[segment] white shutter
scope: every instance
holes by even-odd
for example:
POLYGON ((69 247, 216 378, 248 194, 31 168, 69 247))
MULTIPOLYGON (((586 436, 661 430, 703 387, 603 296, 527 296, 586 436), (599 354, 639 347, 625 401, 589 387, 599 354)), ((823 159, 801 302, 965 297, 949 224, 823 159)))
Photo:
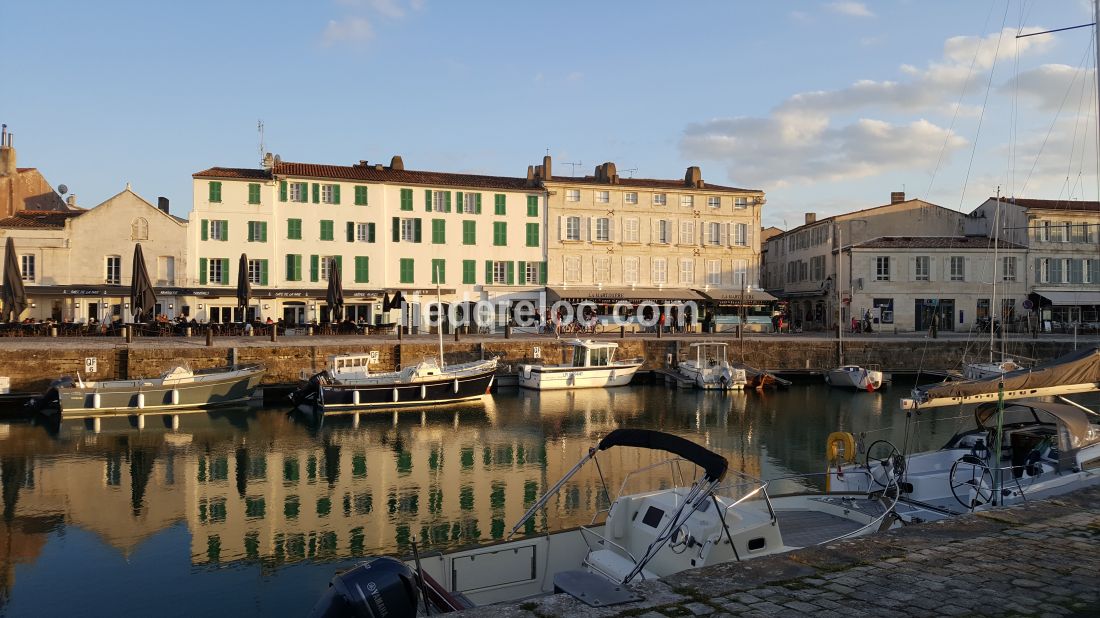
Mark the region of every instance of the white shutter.
POLYGON ((559 241, 565 240, 566 236, 566 221, 564 216, 558 215, 559 233, 559 241))
POLYGON ((916 281, 916 257, 910 256, 908 259, 908 266, 909 272, 908 281, 916 281))
POLYGON ((709 244, 710 240, 711 240, 710 227, 709 223, 703 223, 703 228, 701 243, 704 245, 709 244))
POLYGON ((651 219, 651 234, 649 240, 649 244, 656 244, 659 239, 659 231, 660 219, 651 219))
POLYGON ((753 245, 753 227, 751 223, 746 224, 746 246, 753 250, 754 254, 756 251, 753 245))
POLYGON ((724 223, 720 225, 720 237, 719 244, 722 246, 730 246, 730 223, 724 223))
POLYGON ((584 220, 584 236, 583 240, 587 242, 591 242, 593 237, 592 228, 592 217, 585 217, 584 220))
POLYGON ((613 243, 616 242, 615 229, 615 219, 612 217, 608 217, 608 240, 613 243))
POLYGON ((973 279, 971 272, 971 257, 964 257, 964 264, 963 281, 969 281, 973 279))

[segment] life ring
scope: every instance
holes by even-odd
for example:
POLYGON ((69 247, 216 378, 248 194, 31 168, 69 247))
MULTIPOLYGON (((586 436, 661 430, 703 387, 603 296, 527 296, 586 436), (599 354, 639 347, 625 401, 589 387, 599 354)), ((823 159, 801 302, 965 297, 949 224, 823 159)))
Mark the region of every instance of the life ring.
POLYGON ((848 432, 832 432, 827 438, 827 461, 831 463, 835 462, 839 463, 842 457, 846 463, 855 463, 857 455, 854 436, 848 432), (842 446, 843 454, 839 451, 842 446))

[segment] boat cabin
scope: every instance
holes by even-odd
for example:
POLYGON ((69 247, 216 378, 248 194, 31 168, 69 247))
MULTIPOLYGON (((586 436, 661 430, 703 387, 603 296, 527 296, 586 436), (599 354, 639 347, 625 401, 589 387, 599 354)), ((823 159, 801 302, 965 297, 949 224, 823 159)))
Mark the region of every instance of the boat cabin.
POLYGON ((576 340, 568 344, 572 347, 572 358, 569 364, 573 367, 592 367, 609 366, 613 364, 615 353, 618 345, 610 342, 597 342, 590 340, 576 340))
POLYGON ((369 374, 369 366, 371 359, 370 354, 355 354, 353 355, 333 355, 328 357, 328 364, 333 378, 342 379, 361 377, 367 377, 369 374))
POLYGON ((721 365, 727 361, 726 351, 727 347, 727 343, 709 342, 690 343, 690 350, 687 361, 694 362, 696 367, 700 368, 713 367, 721 365))

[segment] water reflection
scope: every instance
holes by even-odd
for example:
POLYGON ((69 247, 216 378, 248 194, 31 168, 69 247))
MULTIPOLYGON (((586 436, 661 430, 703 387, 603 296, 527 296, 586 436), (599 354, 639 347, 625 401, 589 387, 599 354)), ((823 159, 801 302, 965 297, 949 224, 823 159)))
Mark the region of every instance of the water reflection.
MULTIPOLYGON (((166 581, 159 590, 134 590, 124 572, 102 574, 101 593, 153 598, 174 585, 185 613, 197 613, 221 594, 244 594, 257 600, 250 611, 277 597, 279 613, 304 613, 315 598, 316 587, 276 581, 283 570, 297 563, 318 584, 338 566, 370 553, 406 551, 414 539, 426 551, 503 538, 508 528, 540 494, 576 463, 599 438, 616 427, 647 427, 678 434, 727 455, 732 466, 759 478, 822 470, 826 434, 838 430, 868 431, 868 440, 886 438, 921 449, 937 445, 970 419, 953 419, 955 412, 928 416, 907 437, 897 400, 907 388, 875 393, 845 393, 814 385, 776 393, 709 393, 642 386, 618 389, 569 392, 502 391, 486 401, 424 411, 378 412, 315 419, 277 410, 246 409, 148 419, 142 430, 127 418, 104 419, 98 424, 66 421, 51 429, 28 424, 0 425, 0 478, 4 495, 0 553, 4 558, 0 601, 28 599, 24 608, 44 609, 29 601, 54 589, 57 560, 32 569, 48 549, 63 563, 90 569, 104 556, 65 539, 79 530, 91 533, 112 551, 166 581), (141 560, 138 549, 165 534, 158 561, 141 560), (173 572, 161 563, 183 558, 192 568, 185 573, 173 572), (224 577, 227 573, 258 568, 264 578, 224 577), (204 586, 213 600, 186 594, 193 586, 204 586)), ((597 470, 586 467, 524 532, 582 524, 607 503, 597 470)), ((601 453, 601 470, 613 496, 628 471, 660 460, 659 454, 641 449, 601 453)), ((78 595, 48 597, 53 613, 81 611, 78 595)))

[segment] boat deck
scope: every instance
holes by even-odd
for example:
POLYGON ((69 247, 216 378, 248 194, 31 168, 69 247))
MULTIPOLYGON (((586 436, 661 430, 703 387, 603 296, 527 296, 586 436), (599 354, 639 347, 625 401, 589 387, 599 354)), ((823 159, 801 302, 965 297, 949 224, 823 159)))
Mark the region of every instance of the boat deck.
POLYGON ((784 545, 791 547, 805 547, 817 545, 838 537, 855 531, 862 527, 860 523, 841 517, 820 512, 800 510, 782 511, 777 509, 776 513, 784 545))

